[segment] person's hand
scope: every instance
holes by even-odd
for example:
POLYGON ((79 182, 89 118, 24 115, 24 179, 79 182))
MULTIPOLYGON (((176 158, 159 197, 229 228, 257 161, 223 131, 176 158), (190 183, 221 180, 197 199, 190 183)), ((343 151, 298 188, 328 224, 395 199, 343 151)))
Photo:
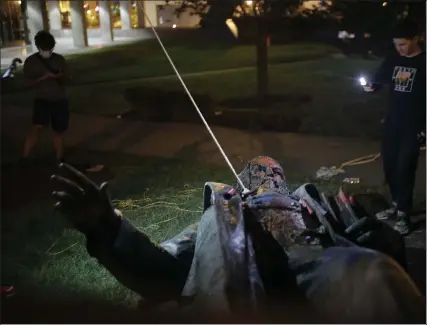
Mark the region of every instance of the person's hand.
POLYGON ((376 90, 372 87, 374 86, 370 83, 368 84, 364 86, 363 85, 363 90, 366 92, 373 92, 376 90))
POLYGON ((59 73, 54 74, 53 73, 51 77, 54 79, 62 78, 63 74, 62 71, 57 72, 59 73))
POLYGON ((66 177, 54 175, 51 178, 61 186, 62 191, 54 191, 52 194, 56 201, 55 208, 65 215, 75 228, 85 234, 96 232, 101 233, 105 231, 115 231, 115 227, 119 224, 121 219, 117 210, 113 208, 107 189, 108 184, 105 182, 99 187, 83 174, 67 164, 61 164, 59 168, 60 172, 64 173, 66 177))
POLYGON ((345 237, 360 246, 379 251, 392 257, 403 266, 406 266, 405 253, 405 245, 404 240, 401 235, 390 226, 384 222, 374 219, 375 218, 364 217, 349 227, 345 231, 345 237))
POLYGON ((46 80, 48 79, 52 79, 55 78, 55 74, 48 72, 46 73, 37 80, 41 81, 46 80))

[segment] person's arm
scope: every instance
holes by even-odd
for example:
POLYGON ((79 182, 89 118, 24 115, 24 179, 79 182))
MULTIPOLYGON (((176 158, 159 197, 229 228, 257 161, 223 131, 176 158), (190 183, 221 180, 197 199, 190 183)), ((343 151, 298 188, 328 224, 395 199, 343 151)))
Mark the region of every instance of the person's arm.
MULTIPOLYGON (((419 88, 425 90, 421 92, 421 101, 419 104, 418 109, 420 110, 419 127, 420 140, 425 146, 426 136, 426 106, 427 108, 426 101, 426 91, 427 87, 426 82, 426 74, 424 73, 421 78, 422 86, 419 88)), ((420 68, 421 71, 426 71, 426 67, 425 54, 423 62, 424 61, 420 68)))
POLYGON ((33 66, 33 64, 30 58, 29 58, 25 60, 24 64, 24 68, 23 68, 26 86, 30 87, 34 87, 45 80, 49 78, 51 78, 54 76, 50 73, 46 73, 42 76, 38 76, 35 72, 33 66))
POLYGON ((140 231, 127 220, 118 216, 117 222, 110 227, 106 227, 101 231, 93 232, 86 234, 88 253, 107 269, 117 280, 130 289, 139 294, 146 300, 154 303, 158 303, 179 298, 187 278, 191 264, 186 263, 168 252, 162 247, 152 242, 149 237, 140 231))
MULTIPOLYGON (((425 98, 422 105, 420 105, 421 115, 420 113, 421 118, 419 120, 419 138, 422 144, 425 144, 426 138, 426 103, 425 98)), ((424 95, 425 97, 425 92, 424 95)))
POLYGON ((390 83, 392 79, 393 70, 392 63, 392 58, 391 56, 387 56, 382 62, 371 81, 368 85, 364 86, 364 90, 367 92, 371 92, 376 91, 381 89, 383 85, 386 85, 390 83))
POLYGON ((57 80, 62 84, 66 84, 69 82, 70 78, 69 69, 68 70, 68 65, 65 58, 63 56, 59 57, 61 58, 60 70, 58 74, 56 76, 55 74, 55 79, 59 79, 57 80))

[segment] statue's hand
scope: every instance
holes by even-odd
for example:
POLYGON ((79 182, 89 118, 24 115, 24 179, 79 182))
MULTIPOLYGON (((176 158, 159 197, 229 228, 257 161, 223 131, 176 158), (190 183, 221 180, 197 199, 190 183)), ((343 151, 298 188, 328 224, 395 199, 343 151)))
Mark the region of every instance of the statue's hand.
POLYGON ((54 191, 52 194, 56 201, 55 208, 65 215, 75 228, 85 234, 93 232, 101 232, 108 229, 114 228, 116 224, 120 222, 120 217, 113 207, 107 190, 108 184, 105 182, 99 187, 83 174, 67 164, 61 164, 59 168, 60 172, 64 174, 65 177, 53 174, 52 179, 59 184, 62 189, 61 191, 54 191))

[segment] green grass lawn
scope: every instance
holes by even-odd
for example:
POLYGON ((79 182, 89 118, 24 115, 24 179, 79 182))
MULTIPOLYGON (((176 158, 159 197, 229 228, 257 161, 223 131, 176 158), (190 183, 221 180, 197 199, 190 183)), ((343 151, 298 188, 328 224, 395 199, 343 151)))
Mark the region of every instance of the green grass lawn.
MULTIPOLYGON (((333 48, 320 44, 294 44, 270 47, 270 59, 269 88, 271 94, 298 96, 305 96, 311 100, 302 104, 296 103, 291 100, 276 103, 275 111, 285 119, 294 117, 302 121, 297 132, 341 136, 378 136, 385 103, 385 91, 377 94, 364 94, 357 82, 357 77, 362 73, 372 72, 379 65, 379 61, 350 58, 335 59, 327 58, 308 61, 303 60, 335 52, 333 48), (273 63, 290 62, 282 64, 273 63)), ((151 41, 102 49, 98 52, 70 56, 70 67, 73 74, 73 84, 69 89, 71 109, 74 113, 92 114, 116 117, 129 111, 142 111, 146 112, 165 109, 155 106, 157 101, 147 101, 146 95, 157 89, 165 93, 161 97, 171 99, 169 103, 161 104, 169 107, 178 116, 194 115, 194 109, 189 101, 178 107, 175 99, 167 94, 169 90, 186 96, 179 81, 175 76, 156 79, 131 79, 143 77, 172 75, 173 71, 156 43, 151 41), (128 96, 129 91, 138 96, 132 98, 128 96), (96 83, 98 81, 113 81, 118 82, 96 83)), ((208 118, 216 111, 228 111, 222 105, 222 101, 235 98, 250 97, 256 95, 256 68, 250 68, 239 71, 223 72, 217 71, 225 68, 250 67, 255 65, 255 49, 246 45, 229 48, 214 47, 203 49, 196 47, 185 48, 174 44, 170 49, 170 53, 178 68, 184 75, 184 79, 193 95, 208 97, 214 107, 206 107, 202 101, 200 108, 208 118), (212 72, 204 74, 185 76, 185 73, 208 71, 212 72)), ((31 107, 31 95, 22 92, 2 96, 2 104, 31 107)), ((245 107, 241 107, 241 112, 245 112, 245 107)))
MULTIPOLYGON (((302 104, 295 103, 291 100, 277 103, 275 111, 286 118, 296 117, 302 120, 298 132, 340 136, 378 136, 380 128, 380 123, 386 104, 386 91, 373 94, 365 94, 358 84, 357 75, 375 70, 380 62, 357 59, 325 59, 313 61, 301 62, 270 66, 270 94, 301 96, 307 96, 312 100, 302 104)), ((116 84, 70 88, 70 96, 73 110, 77 112, 115 116, 131 111, 162 109, 161 107, 151 108, 151 102, 147 103, 145 95, 150 93, 150 89, 166 92, 165 97, 168 91, 185 92, 176 77, 158 80, 126 82, 116 84), (125 94, 130 91, 138 95, 133 99, 129 99, 125 94)), ((256 69, 235 72, 190 76, 184 78, 187 85, 193 95, 206 96, 212 100, 214 107, 205 107, 200 103, 201 110, 209 117, 213 114, 213 110, 220 111, 224 110, 220 103, 225 100, 232 98, 250 97, 256 95, 256 69)), ((185 107, 176 108, 173 98, 170 103, 177 115, 190 115, 194 113, 194 109, 189 99, 185 107)), ((242 113, 246 107, 242 107, 242 113)))
MULTIPOLYGON (((9 211, 2 211, 2 283, 14 284, 21 294, 31 293, 56 297, 89 297, 131 305, 135 302, 136 296, 117 282, 109 273, 87 254, 84 244, 84 237, 75 231, 68 229, 64 218, 52 209, 52 201, 47 197, 27 207, 22 200, 21 206, 9 211)), ((110 183, 110 193, 114 202, 135 225, 158 243, 173 236, 186 226, 198 220, 202 212, 202 187, 207 180, 229 183, 235 182, 231 173, 226 167, 219 167, 168 160, 145 159, 132 166, 112 165, 113 172, 116 176, 110 183)), ((287 175, 292 187, 308 180, 298 175, 287 175)), ((333 182, 320 183, 320 189, 336 191, 337 184, 333 182)), ((44 185, 43 189, 37 187, 33 191, 52 191, 44 185)), ((2 184, 10 189, 12 184, 2 184)))
MULTIPOLYGON (((122 302, 131 303, 134 297, 128 290, 124 288, 89 256, 85 249, 83 236, 76 232, 65 228, 67 224, 62 216, 52 211, 52 200, 44 199, 20 210, 2 211, 2 281, 14 284, 18 290, 25 290, 32 288, 41 294, 53 293, 59 297, 80 295, 122 302)), ((201 215, 202 189, 207 174, 214 180, 230 180, 229 172, 225 169, 202 166, 190 166, 173 162, 147 159, 138 166, 118 167, 113 168, 117 177, 111 181, 111 196, 115 203, 135 225, 156 241, 161 241, 173 236, 187 225, 199 219, 201 215), (157 172, 162 176, 152 177, 157 172)))
MULTIPOLYGON (((144 78, 162 76, 174 74, 169 62, 156 40, 149 40, 107 47, 80 54, 67 55, 68 64, 72 77, 71 83, 75 85, 109 81, 128 80, 134 78, 144 78)), ((256 62, 256 48, 252 46, 235 45, 229 46, 214 44, 207 44, 194 46, 187 41, 179 43, 165 38, 164 43, 170 56, 181 73, 196 72, 254 66, 256 62)), ((269 47, 269 60, 270 64, 304 60, 327 56, 339 51, 330 45, 314 43, 301 43, 303 44, 276 45, 269 47)))
MULTIPOLYGON (((169 75, 174 73, 168 61, 157 43, 150 42, 147 44, 131 44, 124 47, 112 48, 111 50, 98 53, 94 52, 84 56, 78 56, 70 58, 70 68, 73 73, 72 84, 91 83, 101 81, 107 81, 126 80, 132 78, 139 78, 169 75)), ((196 72, 254 66, 256 62, 255 46, 236 46, 228 48, 190 48, 183 46, 168 47, 169 54, 181 73, 196 72)), ((272 46, 269 51, 269 60, 270 64, 303 60, 325 56, 338 51, 329 45, 310 44, 301 44, 277 46, 272 46)))
MULTIPOLYGON (((45 176, 39 177, 41 171, 33 170, 33 176, 37 173, 38 181, 20 176, 23 170, 15 170, 12 176, 10 170, 2 170, 9 176, 9 182, 2 181, 2 186, 9 191, 15 190, 13 195, 16 206, 6 210, 2 204, 2 234, 1 238, 2 252, 2 284, 14 284, 17 290, 17 294, 46 297, 57 300, 66 299, 105 301, 128 306, 135 306, 138 296, 120 284, 101 266, 89 256, 85 248, 85 241, 82 235, 68 228, 65 218, 53 210, 49 194, 53 189, 48 179, 52 171, 44 171, 45 176), (30 204, 25 201, 29 192, 24 190, 29 181, 34 188, 30 191, 37 193, 43 192, 44 196, 30 204)), ((168 159, 139 158, 109 154, 99 154, 115 176, 110 182, 110 193, 115 206, 122 210, 127 218, 142 231, 149 235, 154 241, 159 242, 172 237, 188 225, 199 220, 202 213, 202 189, 206 180, 232 184, 236 181, 228 168, 168 159)), ((317 181, 303 175, 290 173, 286 174, 290 189, 295 189, 303 183, 312 182, 322 191, 335 194, 340 184, 337 180, 325 181, 317 181)), ((375 192, 385 194, 384 187, 367 188, 360 184, 348 186, 347 190, 353 193, 375 192)), ((109 178, 95 173, 89 176, 99 183, 109 178)), ((238 170, 243 166, 235 166, 238 170)), ((96 156, 96 153, 87 153, 96 156)))

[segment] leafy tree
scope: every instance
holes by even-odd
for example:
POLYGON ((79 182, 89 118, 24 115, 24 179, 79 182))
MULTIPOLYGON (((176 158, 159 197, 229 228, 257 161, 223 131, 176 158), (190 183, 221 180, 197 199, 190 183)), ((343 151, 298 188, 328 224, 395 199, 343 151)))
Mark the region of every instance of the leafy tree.
POLYGON ((393 0, 386 1, 382 0, 360 1, 350 1, 343 0, 339 1, 334 1, 330 9, 331 14, 335 15, 339 19, 342 30, 346 30, 356 35, 355 42, 360 48, 364 48, 364 44, 371 42, 371 45, 381 52, 390 49, 392 45, 390 37, 390 32, 394 25, 401 19, 408 18, 417 22, 420 27, 425 26, 425 0, 413 0, 409 1, 393 0), (364 39, 366 34, 371 35, 369 40, 364 39))
POLYGON ((222 1, 216 0, 183 0, 177 13, 187 10, 191 10, 194 14, 198 14, 202 19, 202 27, 211 24, 224 24, 227 19, 234 16, 246 18, 253 21, 256 26, 257 33, 256 40, 257 66, 257 86, 259 102, 263 103, 268 92, 268 50, 269 26, 273 26, 280 19, 293 16, 304 0, 255 0, 251 1, 233 0, 222 1))
POLYGON ((408 12, 408 2, 402 1, 385 1, 381 0, 361 1, 345 1, 334 1, 329 11, 339 17, 343 29, 350 31, 356 34, 356 37, 361 36, 365 33, 370 33, 375 37, 380 39, 387 35, 387 33, 398 20, 407 16, 408 12))

